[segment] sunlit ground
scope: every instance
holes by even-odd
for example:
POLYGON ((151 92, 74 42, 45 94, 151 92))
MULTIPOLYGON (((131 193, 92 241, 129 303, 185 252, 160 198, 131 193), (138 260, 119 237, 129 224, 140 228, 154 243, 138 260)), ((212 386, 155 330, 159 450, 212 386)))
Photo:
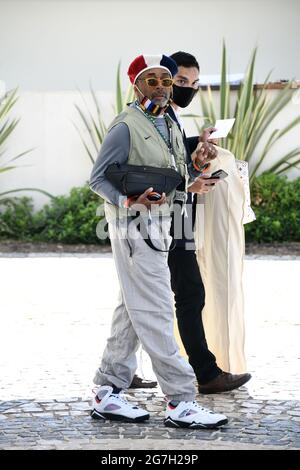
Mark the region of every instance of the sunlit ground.
MULTIPOLYGON (((118 283, 111 254, 95 257, 40 256, 19 258, 0 258, 0 276, 1 294, 0 301, 1 323, 0 362, 1 375, 0 400, 20 398, 43 398, 86 397, 91 395, 92 379, 108 335, 111 317, 118 291, 118 283)), ((245 263, 245 292, 248 369, 254 375, 247 388, 251 396, 277 400, 300 398, 300 314, 300 260, 264 260, 247 259, 245 263)), ((143 372, 147 378, 153 376, 148 359, 143 355, 143 372)))

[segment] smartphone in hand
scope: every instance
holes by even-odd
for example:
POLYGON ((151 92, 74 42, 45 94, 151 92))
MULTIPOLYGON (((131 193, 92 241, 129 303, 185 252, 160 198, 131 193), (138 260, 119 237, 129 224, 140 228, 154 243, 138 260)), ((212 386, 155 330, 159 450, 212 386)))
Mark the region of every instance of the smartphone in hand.
POLYGON ((225 179, 228 175, 229 174, 224 171, 225 170, 220 169, 211 174, 211 176, 205 179, 225 179))

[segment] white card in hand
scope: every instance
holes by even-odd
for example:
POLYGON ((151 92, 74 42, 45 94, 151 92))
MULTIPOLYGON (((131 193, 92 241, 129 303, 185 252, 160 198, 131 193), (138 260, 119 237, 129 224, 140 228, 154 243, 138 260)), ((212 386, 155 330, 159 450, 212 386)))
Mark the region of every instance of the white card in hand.
POLYGON ((233 126, 235 120, 234 118, 232 119, 216 120, 216 124, 214 126, 217 130, 210 134, 209 140, 210 139, 215 139, 227 137, 228 134, 233 126))

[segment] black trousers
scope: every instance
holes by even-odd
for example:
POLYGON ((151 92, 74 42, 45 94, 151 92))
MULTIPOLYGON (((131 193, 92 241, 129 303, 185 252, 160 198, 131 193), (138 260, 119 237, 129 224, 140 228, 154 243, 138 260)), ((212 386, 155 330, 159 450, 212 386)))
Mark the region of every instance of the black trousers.
POLYGON ((175 297, 176 314, 178 323, 178 329, 190 363, 194 370, 196 376, 199 383, 204 384, 216 377, 222 371, 217 366, 215 356, 209 351, 202 322, 202 312, 205 302, 205 292, 196 256, 195 251, 186 249, 182 247, 177 247, 169 253, 168 260, 171 277, 171 284, 175 297))

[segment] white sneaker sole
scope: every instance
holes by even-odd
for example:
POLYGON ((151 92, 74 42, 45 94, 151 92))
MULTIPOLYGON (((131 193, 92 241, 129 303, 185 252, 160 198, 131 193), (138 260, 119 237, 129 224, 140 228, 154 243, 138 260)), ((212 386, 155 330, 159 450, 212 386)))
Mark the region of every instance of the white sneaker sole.
POLYGON ((181 421, 174 420, 169 417, 164 420, 164 425, 168 427, 179 428, 179 427, 183 428, 200 429, 214 429, 224 425, 228 423, 228 419, 224 419, 219 421, 216 423, 207 424, 199 423, 191 422, 193 423, 188 423, 181 421))
POLYGON ((121 415, 110 413, 101 413, 94 408, 91 412, 91 416, 93 419, 102 420, 109 420, 126 422, 135 423, 142 422, 148 420, 149 420, 150 416, 151 415, 147 414, 134 418, 132 418, 121 415))

